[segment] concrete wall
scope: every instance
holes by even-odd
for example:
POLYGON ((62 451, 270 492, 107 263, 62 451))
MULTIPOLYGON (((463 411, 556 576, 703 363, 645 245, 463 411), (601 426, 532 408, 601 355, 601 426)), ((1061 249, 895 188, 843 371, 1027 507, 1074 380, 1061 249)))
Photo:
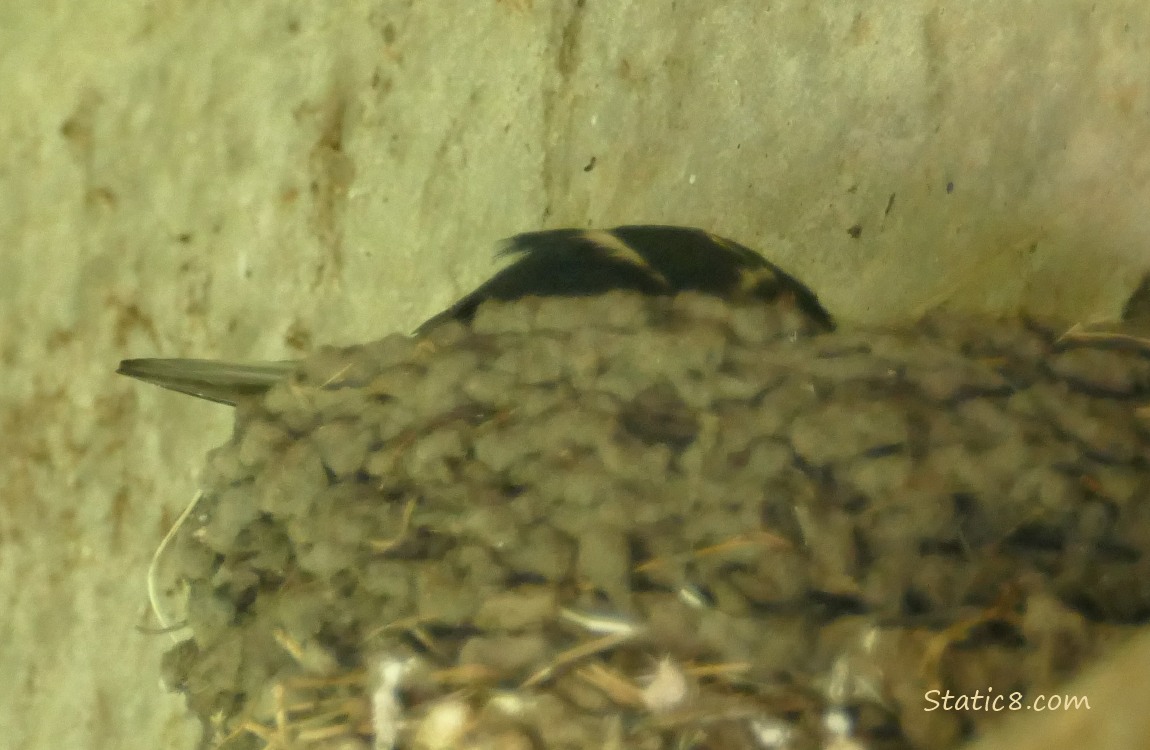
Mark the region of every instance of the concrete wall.
POLYGON ((895 319, 940 303, 1003 311, 1023 309, 1083 320, 1113 316, 1150 262, 1150 6, 1141 0, 802 1, 400 0, 197 2, 170 0, 12 0, 0 4, 0 739, 0 746, 32 749, 189 747, 198 733, 157 683, 164 636, 148 635, 143 576, 151 550, 191 495, 204 451, 227 438, 229 411, 128 382, 111 374, 124 356, 292 357, 323 343, 353 343, 411 327, 487 275, 494 241, 513 232, 550 226, 655 222, 700 225, 755 247, 808 282, 842 319, 895 319))

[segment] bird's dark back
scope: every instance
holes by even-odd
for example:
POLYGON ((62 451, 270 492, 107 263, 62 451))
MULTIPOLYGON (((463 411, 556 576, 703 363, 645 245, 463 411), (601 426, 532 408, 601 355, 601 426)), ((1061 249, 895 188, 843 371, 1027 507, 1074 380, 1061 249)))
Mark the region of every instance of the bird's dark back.
POLYGON ((515 258, 510 265, 421 327, 421 331, 446 320, 469 321, 486 299, 508 301, 530 296, 591 296, 619 289, 655 295, 670 295, 693 290, 737 302, 763 301, 793 304, 814 322, 817 328, 828 331, 835 329, 833 319, 808 287, 749 248, 733 241, 695 228, 636 224, 607 230, 558 229, 521 234, 509 239, 502 254, 515 258))

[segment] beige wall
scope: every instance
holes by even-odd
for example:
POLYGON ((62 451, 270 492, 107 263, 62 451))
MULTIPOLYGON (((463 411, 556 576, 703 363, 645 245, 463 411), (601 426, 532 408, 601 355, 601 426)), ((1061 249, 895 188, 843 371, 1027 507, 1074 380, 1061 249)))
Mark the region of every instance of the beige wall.
POLYGON ((359 342, 415 324, 490 271, 492 243, 503 235, 543 226, 656 222, 700 225, 751 244, 807 281, 843 319, 895 318, 945 300, 970 307, 1051 312, 1078 319, 1113 315, 1150 261, 1150 67, 1146 63, 1150 5, 1140 1, 1033 0, 954 3, 915 0, 548 2, 541 0, 154 2, 0 2, 0 628, 0 743, 17 749, 188 747, 195 734, 178 701, 158 688, 158 658, 167 641, 135 630, 146 623, 143 572, 162 531, 191 495, 202 454, 227 436, 228 411, 123 381, 111 374, 121 356, 286 357, 323 343, 359 342))

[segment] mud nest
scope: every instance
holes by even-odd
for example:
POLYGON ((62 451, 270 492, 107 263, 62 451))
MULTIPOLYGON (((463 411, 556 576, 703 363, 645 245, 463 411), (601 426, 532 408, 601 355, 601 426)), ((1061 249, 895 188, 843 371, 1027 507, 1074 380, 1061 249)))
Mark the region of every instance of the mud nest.
POLYGON ((397 335, 364 346, 320 351, 264 396, 238 405, 234 437, 209 457, 201 498, 172 545, 173 582, 186 586, 188 638, 165 657, 166 678, 205 725, 207 747, 587 749, 592 748, 946 748, 983 731, 1003 714, 976 710, 930 710, 929 696, 1050 693, 1111 640, 1150 618, 1150 418, 1150 355, 1136 340, 1077 337, 1033 321, 1004 324, 936 316, 904 330, 867 329, 815 335, 805 318, 781 308, 736 306, 693 293, 665 299, 613 292, 602 297, 485 303, 471 324, 447 323, 416 339, 397 335))

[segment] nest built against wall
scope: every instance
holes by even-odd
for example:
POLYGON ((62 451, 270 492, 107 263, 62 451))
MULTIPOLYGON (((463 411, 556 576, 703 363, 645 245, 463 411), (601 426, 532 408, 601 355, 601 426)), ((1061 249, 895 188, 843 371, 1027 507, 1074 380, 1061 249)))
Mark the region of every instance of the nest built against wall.
POLYGON ((320 351, 268 390, 238 399, 234 437, 209 457, 200 498, 166 550, 165 582, 186 591, 187 638, 168 652, 165 677, 204 722, 208 747, 473 748, 953 748, 1001 719, 1001 712, 931 709, 930 696, 1050 693, 1115 637, 1150 619, 1150 417, 1150 353, 1143 342, 1119 336, 1065 335, 1065 328, 1032 321, 1005 323, 937 315, 901 329, 831 330, 797 305, 737 303, 693 292, 661 296, 616 290, 599 295, 486 301, 466 321, 442 320, 416 337, 392 336, 364 346, 320 351))

